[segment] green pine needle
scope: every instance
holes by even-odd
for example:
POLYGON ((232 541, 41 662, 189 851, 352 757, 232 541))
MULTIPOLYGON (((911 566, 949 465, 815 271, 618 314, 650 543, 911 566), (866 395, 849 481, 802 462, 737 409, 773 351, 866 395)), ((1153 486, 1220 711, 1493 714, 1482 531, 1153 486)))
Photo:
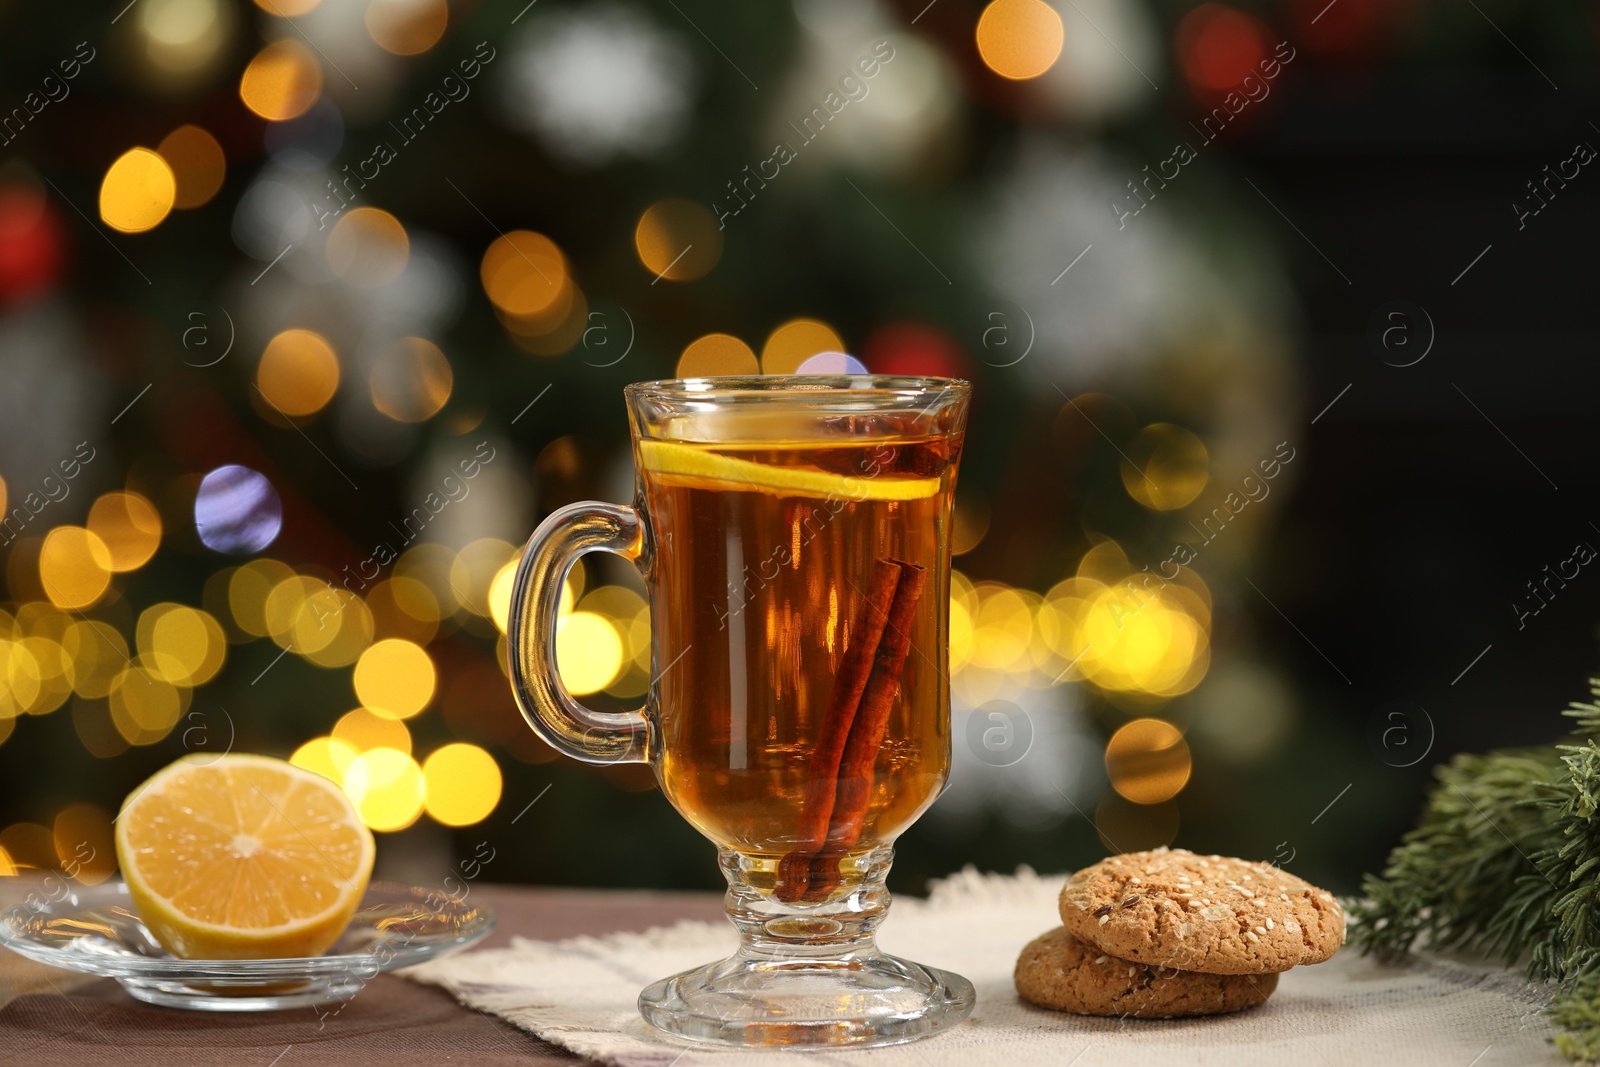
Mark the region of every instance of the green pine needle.
MULTIPOLYGON (((1458 756, 1439 768, 1419 824, 1392 852, 1382 877, 1368 876, 1363 885, 1365 900, 1353 908, 1353 939, 1364 951, 1469 948, 1509 965, 1526 957, 1530 978, 1564 983, 1551 1009, 1553 1019, 1566 1032, 1555 1040, 1565 1055, 1584 1062, 1600 1062, 1600 901, 1596 894, 1600 854, 1600 704, 1575 704, 1564 713, 1576 721, 1572 744, 1458 756)), ((1600 699, 1600 680, 1591 680, 1591 690, 1600 699)))
POLYGON ((1569 1059, 1588 1064, 1600 1062, 1600 974, 1591 971, 1582 975, 1568 988, 1559 993, 1553 1001, 1549 1010, 1556 1025, 1564 1031, 1554 1039, 1557 1046, 1569 1059))

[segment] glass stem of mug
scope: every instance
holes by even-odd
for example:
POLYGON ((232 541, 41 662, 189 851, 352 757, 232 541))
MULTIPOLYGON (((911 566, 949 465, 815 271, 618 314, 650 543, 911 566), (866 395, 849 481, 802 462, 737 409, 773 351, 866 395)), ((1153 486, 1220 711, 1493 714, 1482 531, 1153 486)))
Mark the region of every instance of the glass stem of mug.
POLYGON ((719 849, 719 860, 729 886, 725 899, 726 914, 740 936, 739 959, 771 961, 842 961, 880 954, 873 936, 889 910, 890 898, 885 882, 893 857, 893 847, 884 845, 849 860, 843 884, 825 902, 785 904, 751 884, 758 862, 732 849, 719 849))

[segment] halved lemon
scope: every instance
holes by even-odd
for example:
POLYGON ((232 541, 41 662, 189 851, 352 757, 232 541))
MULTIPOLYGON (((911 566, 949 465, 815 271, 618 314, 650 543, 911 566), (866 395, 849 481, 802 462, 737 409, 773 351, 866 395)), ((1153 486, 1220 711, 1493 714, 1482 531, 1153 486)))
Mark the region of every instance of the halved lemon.
POLYGON ((647 439, 639 442, 641 462, 646 470, 699 487, 733 491, 754 491, 776 496, 829 497, 850 500, 923 500, 940 492, 939 477, 852 476, 808 467, 789 467, 769 465, 710 451, 698 446, 647 439))
POLYGON ((368 884, 375 856, 374 839, 337 783, 278 759, 249 755, 228 755, 221 758, 186 756, 154 775, 128 797, 117 820, 115 842, 122 873, 140 917, 162 945, 180 957, 195 959, 295 958, 321 955, 346 928, 368 884))

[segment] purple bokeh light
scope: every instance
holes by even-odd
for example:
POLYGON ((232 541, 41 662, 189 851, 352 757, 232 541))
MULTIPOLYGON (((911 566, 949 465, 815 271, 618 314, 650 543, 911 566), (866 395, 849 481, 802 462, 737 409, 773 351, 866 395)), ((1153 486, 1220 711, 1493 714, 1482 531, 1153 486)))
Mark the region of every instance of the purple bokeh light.
POLYGON ((824 351, 811 356, 802 362, 795 372, 800 374, 856 375, 869 373, 864 364, 857 358, 841 352, 831 351, 824 351))
POLYGON ((213 470, 202 479, 195 502, 195 520, 198 536, 207 547, 225 554, 247 554, 260 551, 273 542, 282 527, 282 507, 280 498, 268 479, 261 473, 240 465, 226 465, 213 470))

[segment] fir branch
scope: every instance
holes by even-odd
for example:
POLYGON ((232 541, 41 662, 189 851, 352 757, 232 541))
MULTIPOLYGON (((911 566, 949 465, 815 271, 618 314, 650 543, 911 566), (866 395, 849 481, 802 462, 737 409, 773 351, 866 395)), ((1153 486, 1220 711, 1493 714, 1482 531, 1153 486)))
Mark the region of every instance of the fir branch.
POLYGON ((1556 995, 1549 1009, 1553 1021, 1564 1032, 1555 1037, 1554 1041, 1559 1050, 1570 1059, 1583 1063, 1590 1064, 1600 1061, 1600 972, 1591 971, 1579 977, 1570 987, 1556 995))
POLYGON ((1420 822, 1393 851, 1382 877, 1368 876, 1363 885, 1365 901, 1354 909, 1354 940, 1363 950, 1472 947, 1511 962, 1527 947, 1527 932, 1546 926, 1552 901, 1523 877, 1528 875, 1552 897, 1553 890, 1538 873, 1532 854, 1559 842, 1559 831, 1551 828, 1534 801, 1537 788, 1556 785, 1563 775, 1563 765, 1553 749, 1536 749, 1479 755, 1461 754, 1434 771, 1438 782, 1430 793, 1420 822))
MULTIPOLYGON (((1600 849, 1600 703, 1574 704, 1564 714, 1576 721, 1571 742, 1543 748, 1459 755, 1435 771, 1438 781, 1429 794, 1419 825, 1392 851, 1384 875, 1364 880, 1365 900, 1352 908, 1353 939, 1363 950, 1470 947, 1509 965, 1526 955, 1530 978, 1560 980, 1565 984, 1551 1006, 1552 1018, 1565 1032, 1554 1040, 1564 1054, 1587 1063, 1600 1059, 1600 849)), ((1591 680, 1591 689, 1600 698, 1600 680, 1591 680)))

